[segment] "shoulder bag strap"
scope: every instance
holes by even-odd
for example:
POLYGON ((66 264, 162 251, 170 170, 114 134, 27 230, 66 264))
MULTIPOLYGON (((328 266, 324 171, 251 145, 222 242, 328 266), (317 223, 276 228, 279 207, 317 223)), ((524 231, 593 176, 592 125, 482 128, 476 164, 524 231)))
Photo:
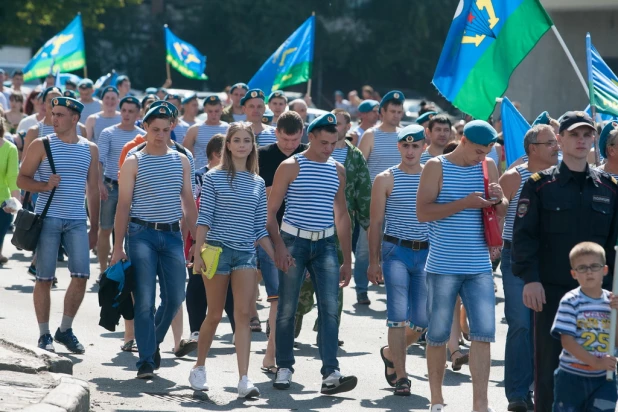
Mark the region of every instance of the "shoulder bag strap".
MULTIPOLYGON (((55 166, 53 160, 50 144, 49 136, 43 137, 43 142, 47 156, 49 164, 53 174, 56 174, 55 166)), ((45 218, 49 208, 56 189, 56 187, 54 187, 48 199, 41 215, 41 218, 45 218)))
POLYGON ((485 195, 486 199, 489 199, 489 188, 488 190, 489 180, 488 173, 487 160, 483 160, 482 164, 484 183, 484 187, 485 195))

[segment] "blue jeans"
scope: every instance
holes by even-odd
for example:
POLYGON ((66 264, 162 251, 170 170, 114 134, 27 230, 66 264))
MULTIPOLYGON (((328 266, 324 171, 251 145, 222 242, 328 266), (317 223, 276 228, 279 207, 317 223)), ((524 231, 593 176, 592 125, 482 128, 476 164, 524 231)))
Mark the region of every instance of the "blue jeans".
POLYGON ((446 275, 427 272, 429 322, 426 340, 428 345, 435 346, 444 346, 449 339, 457 295, 460 295, 467 314, 470 326, 470 341, 495 342, 495 296, 492 272, 467 275, 446 275))
POLYGON ((118 184, 114 184, 106 182, 102 183, 105 185, 108 192, 108 200, 101 200, 100 209, 100 229, 106 230, 113 229, 119 193, 118 188, 118 184))
POLYGON ((234 249, 223 244, 222 242, 213 240, 207 240, 207 244, 213 246, 220 247, 222 251, 219 256, 218 265, 215 274, 218 275, 230 275, 233 271, 252 269, 257 270, 257 256, 254 248, 252 252, 234 249))
POLYGON ((369 265, 369 252, 367 232, 359 224, 359 234, 355 252, 355 256, 354 271, 353 275, 357 294, 368 292, 368 283, 367 272, 369 265))
POLYGON ((505 363, 504 376, 506 397, 510 402, 518 398, 526 398, 528 394, 530 385, 533 381, 534 363, 532 324, 532 311, 523 304, 523 291, 525 283, 522 279, 513 275, 511 267, 511 248, 502 248, 501 268, 505 301, 504 311, 508 327, 505 350, 505 363))
POLYGON ((339 368, 337 357, 338 345, 338 319, 339 267, 335 236, 315 241, 300 238, 281 231, 281 236, 290 254, 295 260, 296 265, 290 267, 287 273, 279 271, 279 299, 276 324, 276 359, 278 367, 292 369, 295 362, 293 351, 295 324, 295 317, 297 310, 301 287, 305 278, 305 269, 308 270, 316 293, 318 310, 318 346, 322 363, 321 374, 326 377, 339 368))
POLYGON ((607 381, 605 375, 598 377, 585 377, 572 374, 558 368, 554 373, 554 395, 553 412, 614 412, 616 407, 617 399, 616 374, 614 373, 613 380, 607 381))
POLYGON ((186 272, 182 237, 180 232, 162 232, 134 223, 129 223, 127 235, 128 239, 128 256, 132 263, 135 271, 135 281, 136 287, 134 291, 135 332, 136 340, 139 350, 138 368, 145 363, 154 364, 153 357, 158 346, 163 340, 169 328, 185 297, 185 286, 186 272), (158 275, 162 302, 155 315, 155 303, 156 281, 158 275))
POLYGON ((6 213, 1 207, 0 209, 0 252, 2 251, 4 239, 7 232, 10 227, 11 223, 13 219, 13 215, 10 213, 6 213))
POLYGON ((404 326, 426 328, 428 323, 427 310, 427 290, 425 266, 428 253, 428 249, 416 251, 383 240, 382 244, 383 274, 387 297, 387 327, 406 327, 404 326))
POLYGON ((74 219, 63 219, 51 217, 46 217, 43 222, 43 225, 36 250, 37 260, 37 270, 36 281, 52 281, 55 275, 58 253, 61 244, 65 247, 68 257, 68 266, 71 277, 88 279, 90 275, 89 243, 86 220, 74 219))
POLYGON ((260 269, 267 293, 267 301, 270 302, 278 300, 279 275, 278 270, 271 258, 268 255, 261 246, 257 246, 257 255, 260 269))

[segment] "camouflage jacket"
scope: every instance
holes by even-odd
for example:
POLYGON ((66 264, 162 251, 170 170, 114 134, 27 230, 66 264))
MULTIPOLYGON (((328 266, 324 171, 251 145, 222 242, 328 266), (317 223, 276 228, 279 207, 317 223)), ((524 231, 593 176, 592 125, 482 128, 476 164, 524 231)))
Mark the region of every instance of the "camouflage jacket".
POLYGON ((348 151, 344 166, 346 170, 346 186, 345 190, 347 205, 352 222, 357 219, 363 229, 368 230, 370 218, 371 182, 368 167, 361 151, 346 139, 346 144, 348 147, 348 151))

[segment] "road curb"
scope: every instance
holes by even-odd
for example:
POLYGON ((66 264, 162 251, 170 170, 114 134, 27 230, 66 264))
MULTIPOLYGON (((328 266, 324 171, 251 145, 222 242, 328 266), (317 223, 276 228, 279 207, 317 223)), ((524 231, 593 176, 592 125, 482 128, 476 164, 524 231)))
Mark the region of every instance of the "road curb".
MULTIPOLYGON (((54 373, 60 373, 69 375, 73 375, 73 362, 69 359, 48 351, 43 350, 35 346, 27 345, 14 342, 1 338, 0 339, 0 345, 11 348, 13 350, 27 354, 36 358, 44 362, 46 366, 45 370, 54 373)), ((30 368, 24 368, 20 370, 15 371, 26 373, 36 373, 40 371, 38 370, 30 368)))
POLYGON ((59 385, 50 391, 46 397, 38 404, 30 406, 20 410, 23 412, 88 412, 90 409, 90 396, 88 384, 84 381, 65 375, 59 374, 53 377, 60 379, 59 385))

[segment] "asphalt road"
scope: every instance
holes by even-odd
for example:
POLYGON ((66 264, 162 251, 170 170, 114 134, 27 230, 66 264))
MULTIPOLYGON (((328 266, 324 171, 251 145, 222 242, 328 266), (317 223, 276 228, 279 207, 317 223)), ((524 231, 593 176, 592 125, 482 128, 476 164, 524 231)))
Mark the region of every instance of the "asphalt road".
MULTIPOLYGON (((329 409, 340 411, 377 410, 383 411, 428 410, 429 388, 423 347, 415 345, 408 349, 407 367, 412 383, 412 397, 395 397, 383 378, 383 366, 378 349, 387 343, 385 288, 372 286, 368 295, 373 303, 369 306, 356 305, 354 288, 346 288, 344 295, 344 310, 339 337, 346 342, 338 353, 342 373, 357 375, 359 382, 356 390, 336 396, 321 396, 320 391, 321 377, 319 372, 321 365, 312 328, 317 310, 306 316, 296 355, 296 371, 291 389, 283 392, 272 387, 272 377, 259 371, 266 346, 265 333, 253 333, 250 376, 263 394, 259 400, 237 399, 237 376, 236 358, 231 340, 231 329, 224 315, 207 362, 210 391, 206 393, 193 392, 188 385, 189 372, 195 362, 192 356, 177 360, 172 353, 173 342, 171 329, 162 346, 162 365, 153 381, 136 380, 135 354, 121 352, 119 348, 122 342, 122 322, 118 332, 111 333, 98 326, 99 313, 95 275, 89 280, 86 297, 74 323, 74 331, 86 348, 85 355, 68 354, 64 347, 56 344, 57 351, 74 361, 74 376, 90 383, 92 411, 176 411, 194 408, 223 411, 232 410, 288 410, 315 411, 329 409)), ((32 301, 34 278, 27 273, 31 253, 18 251, 10 244, 10 233, 5 240, 4 255, 10 258, 9 263, 0 268, 0 334, 7 339, 37 345, 38 331, 32 301)), ((496 318, 497 330, 496 343, 492 345, 492 362, 489 386, 490 405, 497 411, 506 411, 507 405, 503 387, 504 349, 507 328, 503 318, 503 296, 501 278, 496 276, 498 287, 496 318)), ((472 411, 472 385, 468 367, 464 366, 460 372, 447 371, 444 384, 446 401, 451 412, 472 411)), ((58 262, 59 285, 52 290, 52 306, 50 326, 53 335, 61 320, 63 297, 69 281, 68 265, 58 262)), ((268 312, 267 303, 258 302, 259 317, 265 322, 268 312)), ((91 273, 98 274, 97 257, 91 256, 91 273)), ((189 335, 187 316, 185 311, 185 338, 189 335)))

